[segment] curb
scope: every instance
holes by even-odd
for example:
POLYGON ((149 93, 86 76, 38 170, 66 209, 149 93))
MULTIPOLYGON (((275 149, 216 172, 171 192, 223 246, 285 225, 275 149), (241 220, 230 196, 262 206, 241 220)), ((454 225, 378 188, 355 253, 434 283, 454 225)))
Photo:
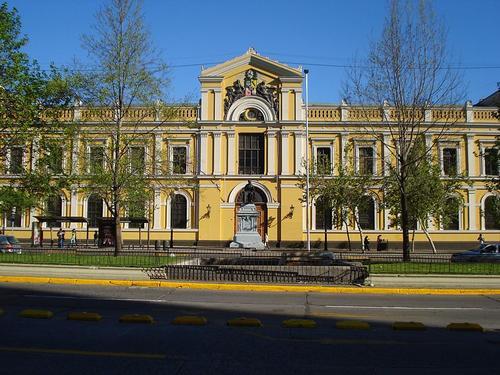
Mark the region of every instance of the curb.
POLYGON ((0 282, 13 283, 59 284, 72 285, 88 285, 132 287, 134 286, 160 288, 175 288, 219 290, 263 292, 297 292, 302 293, 306 292, 325 293, 358 294, 391 294, 414 295, 500 295, 500 289, 457 289, 449 288, 443 289, 421 288, 410 288, 366 287, 347 286, 283 285, 238 284, 226 284, 186 282, 162 281, 136 280, 92 279, 38 277, 26 276, 0 276, 0 282))

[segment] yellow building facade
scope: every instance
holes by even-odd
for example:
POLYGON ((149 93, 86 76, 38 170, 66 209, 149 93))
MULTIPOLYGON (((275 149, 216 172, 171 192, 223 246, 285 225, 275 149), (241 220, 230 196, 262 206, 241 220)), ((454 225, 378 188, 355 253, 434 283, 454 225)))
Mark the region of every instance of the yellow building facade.
MULTIPOLYGON (((143 118, 147 161, 156 165, 170 163, 177 177, 173 193, 159 183, 149 210, 151 240, 169 240, 172 225, 175 244, 206 246, 228 246, 235 233, 235 220, 243 189, 249 179, 255 187, 260 218, 259 231, 264 239, 268 238, 271 247, 302 248, 306 240, 306 209, 310 214, 310 232, 313 247, 323 247, 325 225, 313 202, 309 207, 302 200, 304 192, 299 186, 307 150, 311 158, 327 156, 334 167, 337 163, 352 163, 357 171, 375 175, 369 198, 371 202, 360 218, 364 233, 374 242, 379 233, 388 240, 391 248, 397 248, 401 241, 401 231, 392 227, 389 212, 383 208, 384 193, 378 181, 388 173, 387 162, 393 162, 381 143, 366 129, 367 110, 350 106, 346 103, 326 105, 310 105, 308 109, 309 139, 305 135, 306 111, 304 103, 304 72, 264 57, 250 48, 246 53, 224 63, 201 71, 199 78, 201 91, 199 104, 180 108, 177 119, 164 121, 153 111, 137 108, 137 116, 143 118), (347 149, 351 150, 348 157, 344 156, 347 149)), ((461 248, 475 243, 480 232, 487 241, 500 241, 500 229, 490 218, 488 198, 496 193, 487 190, 487 183, 498 170, 498 165, 492 166, 486 156, 500 134, 500 121, 495 117, 498 107, 474 107, 469 101, 464 106, 429 110, 422 114, 429 123, 454 119, 452 127, 444 136, 429 131, 425 139, 430 145, 438 138, 434 151, 443 165, 443 179, 450 167, 470 177, 471 185, 464 186, 461 193, 464 202, 452 224, 445 228, 430 227, 430 233, 439 248, 461 248)), ((62 192, 58 209, 61 216, 108 216, 103 207, 76 189, 62 192)), ((94 146, 107 143, 106 136, 96 136, 91 139, 74 138, 64 146, 65 168, 81 171, 86 168, 82 155, 88 155, 94 146)), ((386 122, 391 120, 392 108, 382 106, 369 108, 370 127, 384 137, 389 137, 386 122)), ((29 238, 36 210, 28 210, 20 215, 12 229, 19 238, 29 238)), ((92 113, 81 106, 64 113, 66 121, 92 124, 92 113)), ((346 229, 329 228, 327 223, 329 248, 346 247, 346 229)), ((138 229, 124 225, 124 241, 137 241, 138 229)), ((416 230, 417 246, 428 248, 424 232, 416 230)), ((76 227, 81 239, 85 229, 79 224, 67 224, 62 227, 76 227)), ((359 241, 355 228, 351 228, 353 242, 359 241)), ((12 178, 7 164, 3 179, 12 178)), ((159 169, 154 173, 159 182, 163 178, 159 169)))

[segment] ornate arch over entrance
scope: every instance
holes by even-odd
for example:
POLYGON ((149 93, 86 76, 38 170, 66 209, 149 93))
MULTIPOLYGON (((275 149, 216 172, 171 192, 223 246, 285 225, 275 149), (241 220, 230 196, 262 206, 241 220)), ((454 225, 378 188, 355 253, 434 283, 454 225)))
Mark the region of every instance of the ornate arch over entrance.
POLYGON ((256 96, 247 96, 237 100, 232 104, 227 113, 226 121, 239 121, 242 114, 244 114, 248 109, 252 109, 260 112, 265 122, 272 122, 277 120, 274 111, 270 106, 266 100, 260 97, 256 96))
MULTIPOLYGON (((254 187, 259 189, 264 195, 266 200, 266 204, 273 203, 274 203, 270 192, 266 186, 256 181, 252 180, 251 181, 251 182, 254 187)), ((230 193, 227 202, 230 203, 236 203, 236 199, 238 195, 242 190, 247 183, 247 181, 245 181, 235 186, 230 193)))
MULTIPOLYGON (((253 181, 251 185, 254 185, 254 204, 259 214, 257 222, 257 229, 264 243, 265 237, 267 232, 268 212, 267 208, 268 198, 266 192, 258 186, 257 187, 253 181)), ((236 227, 237 221, 236 215, 238 211, 243 204, 243 188, 244 184, 236 193, 234 201, 235 205, 234 214, 234 233, 236 233, 237 229, 236 227)))

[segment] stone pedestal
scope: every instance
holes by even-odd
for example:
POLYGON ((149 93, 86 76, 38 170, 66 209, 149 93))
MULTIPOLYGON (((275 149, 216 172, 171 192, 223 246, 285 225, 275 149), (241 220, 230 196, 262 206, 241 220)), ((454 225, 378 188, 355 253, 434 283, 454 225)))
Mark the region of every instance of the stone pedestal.
POLYGON ((230 245, 231 248, 241 248, 264 249, 265 246, 260 235, 257 230, 257 226, 259 214, 254 204, 248 203, 240 208, 237 213, 237 231, 230 245))

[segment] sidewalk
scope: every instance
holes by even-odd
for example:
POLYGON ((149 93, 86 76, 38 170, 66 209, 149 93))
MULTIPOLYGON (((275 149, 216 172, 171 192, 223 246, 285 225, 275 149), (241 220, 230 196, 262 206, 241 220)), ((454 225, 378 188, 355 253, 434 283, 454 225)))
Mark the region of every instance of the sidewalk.
POLYGON ((229 283, 223 284, 185 281, 150 280, 147 275, 138 268, 129 268, 107 267, 103 268, 75 266, 16 265, 12 264, 0 264, 0 282, 17 282, 70 284, 139 286, 231 290, 278 291, 282 292, 293 291, 306 291, 354 293, 384 293, 411 294, 483 294, 487 293, 500 294, 500 276, 440 275, 370 275, 365 286, 357 286, 277 285, 239 284, 229 283))

